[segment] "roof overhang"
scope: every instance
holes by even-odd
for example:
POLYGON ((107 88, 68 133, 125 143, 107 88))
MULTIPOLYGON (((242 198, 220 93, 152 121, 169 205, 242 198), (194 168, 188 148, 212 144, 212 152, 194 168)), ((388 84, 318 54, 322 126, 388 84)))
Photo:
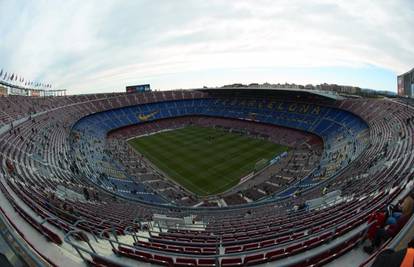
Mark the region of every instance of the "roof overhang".
POLYGON ((219 88, 205 88, 195 89, 197 90, 213 94, 230 94, 234 93, 235 94, 239 93, 250 94, 264 94, 269 95, 267 94, 282 95, 292 95, 311 96, 315 96, 329 100, 341 100, 346 99, 334 92, 329 91, 315 90, 306 89, 290 88, 280 88, 274 87, 270 88, 256 87, 221 87, 219 88))

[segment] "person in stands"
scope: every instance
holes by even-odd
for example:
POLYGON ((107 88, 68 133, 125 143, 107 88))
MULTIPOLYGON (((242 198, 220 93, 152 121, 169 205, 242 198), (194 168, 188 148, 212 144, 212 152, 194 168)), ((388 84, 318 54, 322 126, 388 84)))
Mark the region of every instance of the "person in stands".
POLYGON ((384 241, 395 236, 403 227, 412 215, 413 211, 414 195, 412 190, 404 199, 403 202, 393 209, 388 211, 389 215, 386 221, 385 226, 378 229, 375 234, 371 233, 374 237, 371 241, 371 245, 363 248, 366 253, 370 254, 379 248, 380 248, 384 241))
POLYGON ((414 240, 411 240, 408 245, 406 249, 398 250, 400 251, 395 251, 391 249, 387 249, 380 252, 371 266, 372 267, 410 267, 414 266, 414 240))
POLYGON ((90 197, 88 189, 85 187, 83 189, 83 193, 86 200, 89 201, 90 197))
POLYGON ((373 241, 375 237, 377 231, 383 227, 384 227, 387 217, 387 211, 384 207, 384 209, 376 212, 372 214, 368 220, 368 224, 371 224, 370 228, 368 229, 367 234, 365 238, 370 240, 373 241))
POLYGON ((414 191, 413 191, 406 197, 401 205, 401 209, 402 215, 409 216, 413 213, 414 205, 414 191))
POLYGON ((7 170, 9 174, 14 174, 14 166, 11 160, 10 159, 6 159, 6 164, 7 170))
POLYGON ((403 200, 403 201, 396 206, 390 206, 390 212, 389 210, 390 215, 388 219, 387 220, 387 224, 391 225, 396 223, 399 218, 403 215, 407 217, 410 217, 413 212, 414 204, 414 191, 411 191, 403 200))

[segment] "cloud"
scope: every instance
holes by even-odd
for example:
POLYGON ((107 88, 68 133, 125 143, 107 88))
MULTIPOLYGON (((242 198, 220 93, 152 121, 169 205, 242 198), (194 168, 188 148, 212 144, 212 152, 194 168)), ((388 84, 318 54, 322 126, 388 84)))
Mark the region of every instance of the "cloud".
MULTIPOLYGON (((16 1, 0 1, 0 66, 10 71, 19 73, 27 78, 53 83, 56 87, 69 89, 73 93, 79 93, 120 90, 129 83, 151 82, 158 88, 169 88, 223 83, 245 79, 246 72, 251 71, 251 79, 266 79, 259 72, 263 69, 273 69, 275 73, 282 68, 299 68, 298 76, 287 75, 299 83, 310 81, 303 79, 307 70, 338 67, 342 70, 360 68, 374 68, 390 70, 390 80, 386 89, 390 89, 393 74, 403 72, 411 68, 414 61, 414 5, 411 0, 385 1, 331 1, 317 0, 307 1, 297 0, 213 1, 191 0, 170 1, 164 0, 148 1, 39 1, 20 0, 16 1), (218 70, 225 75, 215 80, 218 70)), ((356 85, 366 87, 374 83, 375 75, 356 85)), ((277 82, 271 72, 266 80, 277 82)))

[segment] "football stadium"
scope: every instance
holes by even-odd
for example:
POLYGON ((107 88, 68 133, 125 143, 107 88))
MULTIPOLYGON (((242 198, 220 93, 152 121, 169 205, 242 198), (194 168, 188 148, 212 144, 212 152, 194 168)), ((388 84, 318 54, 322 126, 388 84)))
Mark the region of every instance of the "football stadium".
MULTIPOLYGON (((52 75, 39 74, 33 79, 27 79, 18 71, 30 73, 30 60, 22 53, 14 53, 15 58, 23 57, 20 70, 2 68, 0 72, 0 267, 41 267, 48 266, 79 267, 125 267, 136 266, 153 267, 276 266, 287 267, 348 266, 373 267, 414 266, 414 102, 411 92, 414 85, 411 71, 399 76, 393 74, 395 93, 327 83, 301 85, 240 82, 214 86, 196 86, 186 89, 157 85, 158 76, 172 83, 182 78, 178 74, 152 66, 147 74, 138 72, 129 73, 129 67, 115 67, 119 73, 95 73, 94 55, 82 59, 76 55, 76 61, 92 64, 84 70, 88 79, 70 83, 72 75, 52 64, 47 68, 39 62, 52 75), (96 82, 122 84, 120 88, 100 91, 100 86, 92 85, 96 82), (39 81, 44 77, 52 77, 59 85, 39 81)), ((208 72, 193 77, 190 69, 184 68, 190 78, 202 79, 208 72)), ((218 71, 230 76, 233 72, 217 66, 218 71)), ((4 56, 0 63, 15 68, 4 56)), ((68 64, 57 52, 51 55, 68 64)), ((121 38, 123 30, 117 28, 117 38, 121 38)), ((82 52, 78 46, 71 55, 82 52)), ((127 42, 120 45, 127 50, 127 42)), ((363 72, 363 79, 371 78, 363 72)))

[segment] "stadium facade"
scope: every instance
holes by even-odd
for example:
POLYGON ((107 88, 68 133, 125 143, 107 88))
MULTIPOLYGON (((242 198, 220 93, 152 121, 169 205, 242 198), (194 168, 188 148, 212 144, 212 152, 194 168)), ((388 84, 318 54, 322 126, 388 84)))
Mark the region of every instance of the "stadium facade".
POLYGON ((405 73, 398 76, 397 79, 397 91, 399 96, 413 98, 414 96, 414 67, 413 69, 405 73))

